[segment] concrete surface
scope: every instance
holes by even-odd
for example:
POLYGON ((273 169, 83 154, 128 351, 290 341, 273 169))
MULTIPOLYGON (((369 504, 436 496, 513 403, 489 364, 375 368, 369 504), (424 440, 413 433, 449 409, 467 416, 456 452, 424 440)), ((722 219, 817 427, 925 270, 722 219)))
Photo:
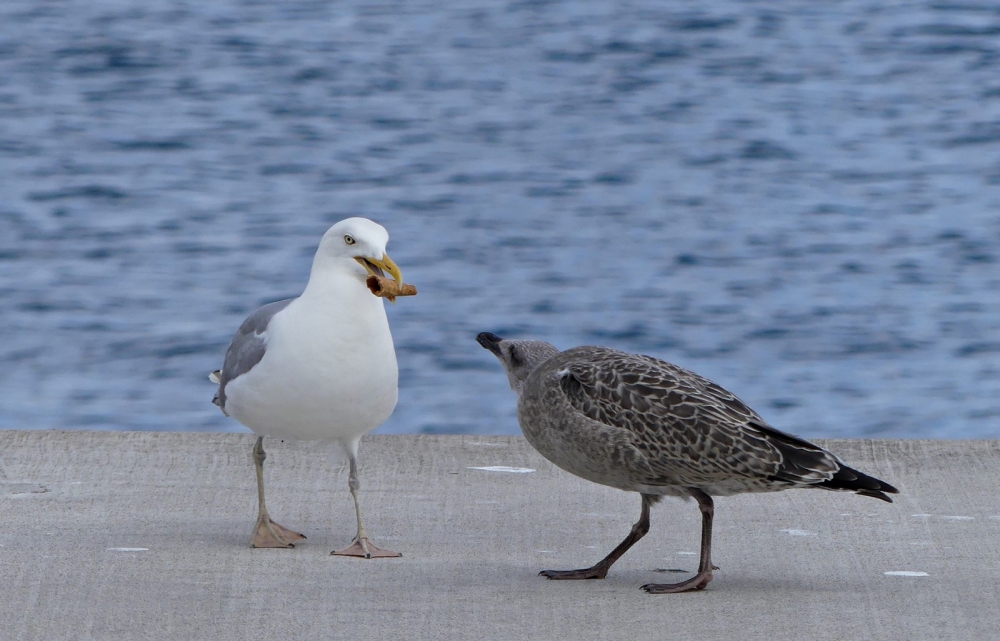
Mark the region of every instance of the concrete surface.
POLYGON ((324 448, 298 442, 268 444, 268 504, 275 519, 309 536, 296 550, 251 550, 247 544, 256 509, 250 435, 217 434, 0 431, 0 638, 5 640, 116 639, 771 639, 1000 639, 1000 441, 833 441, 823 443, 851 464, 895 484, 903 493, 893 505, 854 495, 807 490, 717 500, 714 560, 722 569, 705 592, 649 596, 638 588, 646 582, 680 580, 696 567, 699 517, 695 504, 669 499, 654 509, 652 531, 600 581, 552 582, 536 576, 540 569, 585 567, 600 558, 624 536, 639 513, 639 497, 581 481, 547 464, 520 437, 384 436, 365 439, 361 449, 363 501, 374 540, 403 552, 403 559, 367 561, 329 556, 329 550, 348 544, 355 526, 344 469, 333 467, 324 448), (532 467, 530 474, 469 469, 488 466, 532 467), (922 572, 927 576, 886 575, 893 571, 922 572))

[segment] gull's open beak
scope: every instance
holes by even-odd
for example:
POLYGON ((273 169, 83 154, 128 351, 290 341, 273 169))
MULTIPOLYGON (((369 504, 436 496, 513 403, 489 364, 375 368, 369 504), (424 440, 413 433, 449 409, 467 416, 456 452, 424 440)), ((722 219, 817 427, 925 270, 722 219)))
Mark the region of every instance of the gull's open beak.
POLYGON ((363 257, 355 257, 355 260, 364 267, 370 275, 378 275, 383 276, 387 273, 392 276, 394 280, 401 284, 403 283, 403 277, 399 268, 387 254, 383 254, 382 258, 378 259, 363 257))

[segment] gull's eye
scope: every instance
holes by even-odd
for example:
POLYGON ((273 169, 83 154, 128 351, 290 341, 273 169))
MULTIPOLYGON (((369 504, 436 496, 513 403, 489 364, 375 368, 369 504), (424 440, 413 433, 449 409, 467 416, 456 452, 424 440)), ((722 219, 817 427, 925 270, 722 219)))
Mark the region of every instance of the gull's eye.
POLYGON ((344 235, 344 240, 347 245, 354 245, 356 242, 354 238, 350 235, 344 235))
POLYGON ((517 350, 513 344, 510 348, 509 353, 510 360, 513 365, 518 366, 522 364, 524 360, 519 350, 517 350))

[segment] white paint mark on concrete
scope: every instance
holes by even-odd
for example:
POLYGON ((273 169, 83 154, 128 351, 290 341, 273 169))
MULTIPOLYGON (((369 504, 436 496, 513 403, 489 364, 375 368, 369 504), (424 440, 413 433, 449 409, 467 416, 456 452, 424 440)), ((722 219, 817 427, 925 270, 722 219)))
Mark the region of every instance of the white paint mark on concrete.
POLYGON ((969 516, 942 516, 942 518, 946 520, 959 521, 968 521, 975 520, 975 517, 969 516))
POLYGON ((786 533, 792 536, 817 536, 817 533, 805 530, 795 529, 783 529, 779 530, 786 533))
POLYGON ((148 548, 134 547, 111 547, 106 549, 109 551, 132 552, 148 551, 148 548))
POLYGON ((918 577, 929 576, 927 572, 917 571, 887 571, 883 573, 888 576, 918 577))
POLYGON ((467 467, 467 469, 471 469, 495 472, 518 473, 528 473, 535 472, 535 469, 527 468, 504 466, 486 466, 484 467, 467 467))
POLYGON ((70 485, 81 485, 84 483, 82 482, 70 482, 70 485))
POLYGON ((683 551, 676 554, 681 555, 689 555, 696 556, 699 554, 695 552, 691 552, 683 551))
POLYGON ((933 515, 929 514, 921 513, 919 514, 911 514, 911 517, 918 518, 929 518, 933 515))
POLYGON ((537 553, 553 553, 553 551, 551 550, 536 550, 537 553))

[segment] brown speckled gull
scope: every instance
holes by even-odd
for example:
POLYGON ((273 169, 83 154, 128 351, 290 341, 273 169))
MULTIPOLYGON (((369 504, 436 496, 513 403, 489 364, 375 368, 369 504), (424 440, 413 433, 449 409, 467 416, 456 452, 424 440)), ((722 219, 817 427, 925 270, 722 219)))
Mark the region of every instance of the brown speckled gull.
POLYGON ((891 502, 886 493, 899 493, 893 486, 846 466, 834 454, 799 438, 776 430, 731 392, 692 372, 655 358, 602 347, 576 347, 562 352, 545 342, 507 340, 484 331, 476 340, 499 358, 518 397, 518 419, 528 442, 558 467, 590 481, 642 494, 642 515, 623 542, 593 567, 566 571, 545 570, 541 574, 551 579, 604 578, 612 564, 649 531, 649 508, 664 496, 693 497, 698 503, 703 517, 700 565, 696 577, 677 584, 646 584, 643 589, 653 594, 702 589, 712 580, 711 537, 714 508, 712 497, 748 492, 766 492, 805 487, 849 491, 891 502))

